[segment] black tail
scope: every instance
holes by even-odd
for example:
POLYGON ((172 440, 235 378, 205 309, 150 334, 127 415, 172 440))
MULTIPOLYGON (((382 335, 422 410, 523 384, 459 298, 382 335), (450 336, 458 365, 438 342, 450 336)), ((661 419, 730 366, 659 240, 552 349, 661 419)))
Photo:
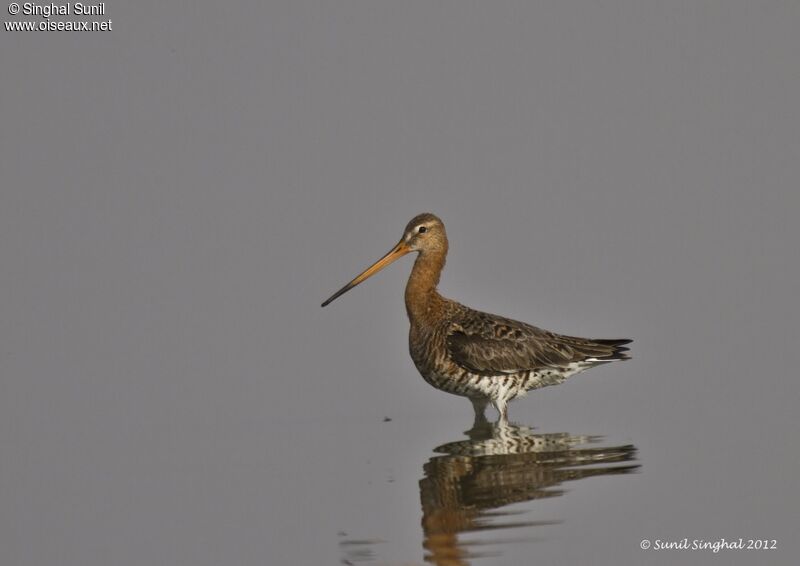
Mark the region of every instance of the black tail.
POLYGON ((596 339, 592 341, 608 350, 601 356, 597 356, 597 360, 608 361, 625 360, 630 359, 629 348, 625 346, 633 341, 632 339, 596 339))

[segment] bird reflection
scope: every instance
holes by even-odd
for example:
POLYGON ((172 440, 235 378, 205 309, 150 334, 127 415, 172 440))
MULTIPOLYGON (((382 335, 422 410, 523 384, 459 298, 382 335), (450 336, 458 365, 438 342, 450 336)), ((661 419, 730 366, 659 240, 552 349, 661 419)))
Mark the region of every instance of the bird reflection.
MULTIPOLYGON (((601 436, 577 436, 566 433, 535 434, 529 427, 499 422, 494 424, 479 419, 466 434, 468 439, 448 443, 433 449, 437 454, 424 465, 424 476, 420 481, 420 493, 423 512, 422 523, 427 562, 450 566, 469 564, 469 559, 489 555, 476 548, 479 544, 458 539, 464 533, 555 524, 559 521, 516 520, 514 512, 497 510, 510 504, 563 495, 564 491, 561 487, 563 483, 592 476, 626 474, 637 468, 635 464, 618 464, 634 460, 636 450, 633 445, 600 446, 601 436)), ((532 534, 529 529, 524 536, 522 540, 532 540, 532 534)))

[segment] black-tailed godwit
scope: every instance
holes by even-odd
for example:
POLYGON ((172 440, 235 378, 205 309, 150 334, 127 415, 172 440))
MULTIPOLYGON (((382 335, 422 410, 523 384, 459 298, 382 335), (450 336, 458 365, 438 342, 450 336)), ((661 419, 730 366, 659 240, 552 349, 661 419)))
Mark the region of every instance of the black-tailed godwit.
POLYGON ((402 238, 392 250, 325 301, 323 307, 404 255, 414 252, 418 254, 405 290, 405 302, 410 324, 409 344, 411 356, 419 372, 428 383, 441 390, 469 398, 473 405, 477 419, 482 416, 489 402, 499 411, 501 422, 507 422, 507 406, 510 401, 524 395, 530 390, 560 383, 570 376, 596 365, 629 358, 625 344, 631 343, 631 339, 592 339, 561 335, 510 319, 474 310, 442 296, 437 289, 448 250, 448 241, 443 222, 434 214, 424 213, 413 218, 406 227, 402 238))

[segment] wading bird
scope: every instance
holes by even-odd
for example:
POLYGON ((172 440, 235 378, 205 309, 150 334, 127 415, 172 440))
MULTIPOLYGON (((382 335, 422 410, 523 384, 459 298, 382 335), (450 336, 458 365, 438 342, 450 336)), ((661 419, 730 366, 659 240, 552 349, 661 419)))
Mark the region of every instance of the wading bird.
POLYGON ((476 418, 482 418, 486 407, 490 403, 498 410, 501 422, 507 422, 507 406, 510 401, 524 395, 530 390, 561 383, 568 377, 596 365, 629 358, 625 344, 631 343, 631 339, 591 339, 561 335, 510 319, 474 310, 440 295, 437 288, 448 250, 448 241, 443 222, 432 213, 423 213, 413 218, 408 224, 400 241, 383 257, 322 303, 323 307, 404 255, 414 252, 418 254, 405 290, 405 302, 410 324, 409 344, 411 357, 423 378, 435 388, 467 398, 472 402, 476 418))

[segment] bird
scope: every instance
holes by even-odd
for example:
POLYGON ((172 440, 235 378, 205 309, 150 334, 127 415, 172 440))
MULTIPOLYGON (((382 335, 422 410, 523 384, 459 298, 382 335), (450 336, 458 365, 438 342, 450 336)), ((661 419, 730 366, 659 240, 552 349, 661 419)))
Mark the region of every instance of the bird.
POLYGON ((489 403, 499 412, 498 422, 508 423, 508 403, 525 395, 529 391, 561 383, 569 377, 592 367, 631 358, 626 346, 632 339, 594 339, 563 335, 504 317, 475 310, 441 295, 437 288, 449 248, 444 222, 433 213, 423 213, 414 217, 407 225, 400 240, 390 251, 323 302, 323 307, 405 255, 415 252, 417 256, 405 289, 405 306, 410 323, 409 349, 412 360, 425 381, 437 389, 470 399, 474 410, 476 422, 482 418, 489 403))

